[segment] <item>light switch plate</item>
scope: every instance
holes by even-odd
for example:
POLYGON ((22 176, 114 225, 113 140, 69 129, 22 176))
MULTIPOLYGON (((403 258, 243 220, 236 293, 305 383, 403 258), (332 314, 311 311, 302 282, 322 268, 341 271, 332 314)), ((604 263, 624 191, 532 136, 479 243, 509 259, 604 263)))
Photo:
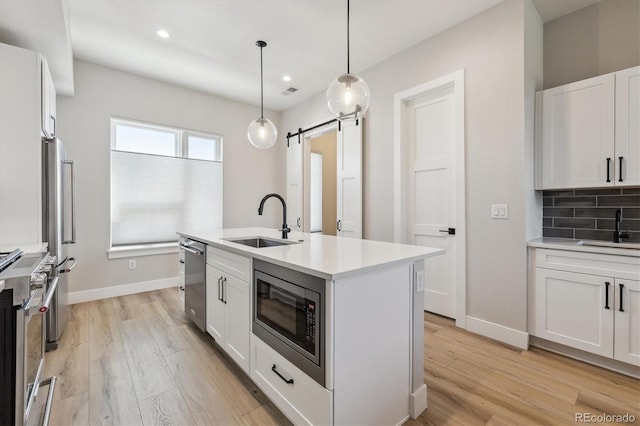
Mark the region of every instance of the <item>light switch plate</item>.
POLYGON ((508 209, 508 205, 506 204, 492 204, 491 207, 491 218, 496 219, 507 219, 509 216, 508 209))

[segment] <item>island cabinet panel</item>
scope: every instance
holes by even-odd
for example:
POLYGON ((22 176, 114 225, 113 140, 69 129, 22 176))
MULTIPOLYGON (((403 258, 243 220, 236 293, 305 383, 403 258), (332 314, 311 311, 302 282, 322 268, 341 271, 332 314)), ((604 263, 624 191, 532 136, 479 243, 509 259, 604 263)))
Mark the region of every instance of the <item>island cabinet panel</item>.
POLYGON ((617 279, 615 290, 616 295, 615 314, 615 343, 614 356, 616 360, 640 366, 640 281, 617 279))
POLYGON ((225 317, 226 309, 221 295, 222 291, 222 282, 223 272, 207 264, 206 269, 206 296, 207 300, 206 307, 206 330, 221 346, 224 345, 225 331, 225 317))
POLYGON ((245 372, 249 374, 249 339, 250 329, 251 301, 250 293, 251 259, 208 246, 207 251, 207 271, 206 284, 207 288, 206 319, 206 330, 225 351, 245 372))
POLYGON ((279 409, 295 424, 310 425, 327 425, 334 424, 332 408, 333 398, 333 392, 323 387, 257 337, 251 334, 251 370, 250 377, 279 409))
POLYGON ((411 386, 411 314, 412 264, 407 264, 384 268, 335 282, 333 343, 334 347, 334 424, 393 425, 402 423, 409 418, 409 390, 411 386))

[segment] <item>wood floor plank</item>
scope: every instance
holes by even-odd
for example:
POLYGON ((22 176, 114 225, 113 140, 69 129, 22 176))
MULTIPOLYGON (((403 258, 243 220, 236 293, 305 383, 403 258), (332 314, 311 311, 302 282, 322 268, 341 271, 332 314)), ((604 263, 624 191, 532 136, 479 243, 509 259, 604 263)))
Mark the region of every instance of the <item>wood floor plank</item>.
POLYGON ((136 319, 121 322, 119 326, 123 341, 124 349, 130 369, 131 376, 138 399, 142 400, 169 390, 177 386, 167 368, 166 363, 152 336, 152 332, 145 319, 136 319))
POLYGON ((51 411, 50 425, 55 426, 82 426, 90 424, 89 409, 89 392, 85 392, 80 394, 63 399, 55 401, 51 411))
POLYGON ((144 400, 140 401, 140 408, 144 424, 147 425, 161 425, 165 426, 176 425, 194 425, 195 421, 179 389, 177 387, 161 394, 153 396, 144 400))
POLYGON ((115 308, 111 299, 106 299, 93 302, 89 314, 89 359, 92 360, 110 356, 123 351, 122 341, 115 312, 115 308))
POLYGON ((143 304, 145 311, 145 320, 149 329, 158 348, 162 354, 169 354, 188 349, 191 347, 181 330, 176 326, 173 320, 169 315, 161 302, 157 301, 143 304))
POLYGON ((254 409, 242 416, 243 424, 250 426, 286 426, 292 424, 278 410, 273 408, 273 406, 269 404, 265 404, 254 409))
POLYGON ((112 356, 99 359, 91 362, 91 375, 89 401, 91 425, 141 425, 142 421, 127 360, 125 353, 120 353, 112 356))
POLYGON ((172 354, 166 357, 169 368, 197 423, 202 424, 213 424, 217 425, 240 424, 244 413, 236 411, 236 405, 230 400, 235 398, 234 394, 228 392, 228 387, 220 383, 211 370, 202 361, 201 355, 192 349, 172 354))

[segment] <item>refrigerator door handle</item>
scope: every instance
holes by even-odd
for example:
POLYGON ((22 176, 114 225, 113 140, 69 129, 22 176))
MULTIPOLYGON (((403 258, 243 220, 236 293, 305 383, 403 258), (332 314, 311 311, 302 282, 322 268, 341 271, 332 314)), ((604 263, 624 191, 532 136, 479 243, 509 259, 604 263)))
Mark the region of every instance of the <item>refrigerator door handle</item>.
POLYGON ((69 262, 67 261, 71 261, 73 262, 70 267, 60 269, 58 272, 61 273, 68 273, 72 271, 75 267, 78 262, 76 258, 72 257, 69 257, 65 263, 69 262))
POLYGON ((71 176, 71 240, 63 240, 63 244, 72 244, 76 243, 76 200, 75 171, 74 160, 64 160, 62 164, 70 165, 71 176))

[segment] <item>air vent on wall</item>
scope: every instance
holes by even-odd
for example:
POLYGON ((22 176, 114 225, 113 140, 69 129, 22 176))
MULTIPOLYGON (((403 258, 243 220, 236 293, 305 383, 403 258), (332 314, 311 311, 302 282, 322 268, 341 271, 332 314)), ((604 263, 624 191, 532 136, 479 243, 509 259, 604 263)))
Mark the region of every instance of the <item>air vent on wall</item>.
POLYGON ((289 88, 282 92, 281 94, 285 96, 291 95, 292 94, 299 90, 298 89, 294 87, 289 87, 289 88))

